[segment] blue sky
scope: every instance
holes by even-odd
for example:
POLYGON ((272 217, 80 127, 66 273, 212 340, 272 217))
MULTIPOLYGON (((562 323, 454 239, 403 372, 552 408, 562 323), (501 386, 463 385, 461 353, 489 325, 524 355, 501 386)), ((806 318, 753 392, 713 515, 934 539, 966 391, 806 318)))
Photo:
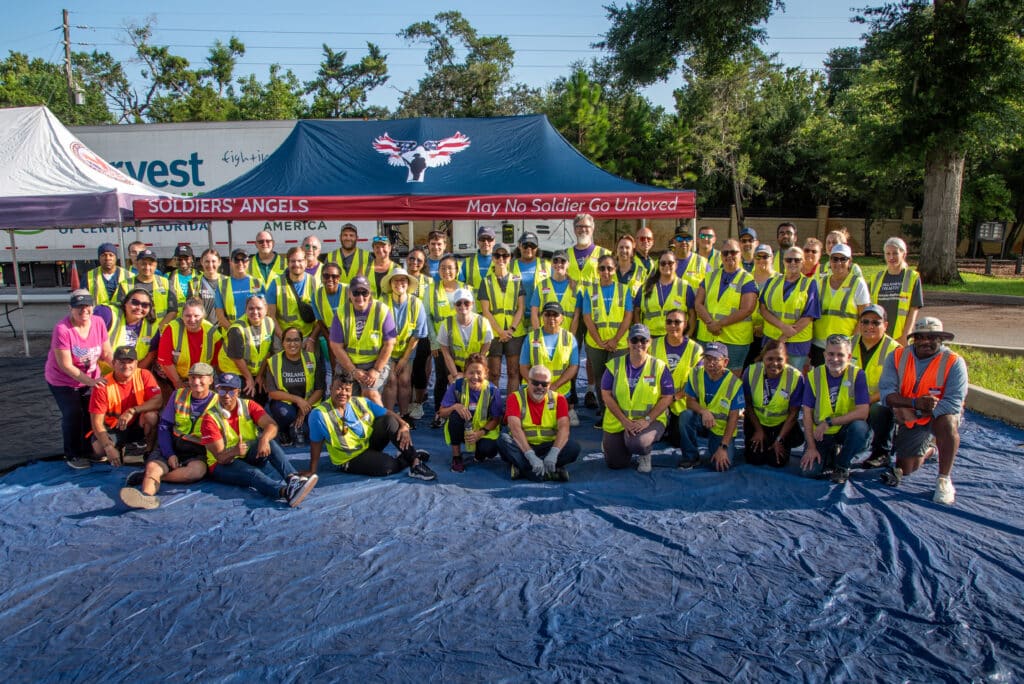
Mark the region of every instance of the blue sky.
MULTIPOLYGON (((590 47, 609 27, 601 2, 568 0, 558 3, 524 0, 510 3, 448 2, 329 3, 294 0, 274 3, 264 0, 204 2, 189 0, 162 2, 110 0, 86 2, 52 2, 43 0, 7 4, 5 21, 0 24, 0 43, 4 56, 12 49, 51 61, 63 60, 61 10, 66 7, 71 13, 73 51, 105 50, 124 62, 131 57, 123 27, 130 22, 140 23, 155 17, 155 41, 201 65, 214 40, 225 42, 236 34, 248 48, 238 67, 238 75, 255 73, 264 81, 271 62, 293 70, 301 80, 311 80, 321 59, 324 42, 336 50, 347 49, 350 63, 365 53, 365 42, 376 42, 387 55, 391 77, 387 85, 371 93, 371 103, 395 108, 401 91, 415 87, 423 72, 424 47, 408 45, 394 34, 414 22, 432 18, 438 11, 460 10, 480 33, 508 35, 516 54, 515 80, 540 87, 567 73, 569 64, 601 55, 590 47)), ((819 70, 829 48, 859 44, 863 27, 848 21, 854 13, 848 0, 787 0, 785 12, 777 13, 768 23, 767 51, 776 53, 784 64, 819 70)), ((653 103, 671 107, 671 91, 681 83, 678 74, 667 83, 646 90, 653 103)))

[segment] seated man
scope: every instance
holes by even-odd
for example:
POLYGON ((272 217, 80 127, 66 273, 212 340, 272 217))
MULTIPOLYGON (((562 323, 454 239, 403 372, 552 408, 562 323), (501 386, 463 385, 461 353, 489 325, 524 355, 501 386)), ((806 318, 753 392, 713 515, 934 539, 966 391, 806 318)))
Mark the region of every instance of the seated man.
POLYGON ((128 478, 125 487, 120 490, 120 499, 131 508, 153 509, 159 507, 159 500, 156 496, 162 480, 180 484, 194 483, 202 479, 207 473, 206 450, 202 444, 201 429, 202 417, 217 404, 216 395, 211 391, 214 369, 209 364, 200 362, 192 365, 188 372, 187 387, 176 389, 163 411, 157 427, 157 438, 158 448, 147 455, 145 470, 133 472, 128 478))
POLYGON ((896 487, 905 476, 920 468, 937 450, 939 459, 938 477, 933 499, 937 503, 951 505, 955 503, 955 492, 950 475, 960 441, 959 427, 968 386, 967 368, 964 360, 944 346, 942 342, 953 339, 953 334, 944 331, 941 320, 933 317, 925 317, 917 320, 910 335, 911 346, 897 349, 885 362, 879 386, 884 403, 892 409, 897 424, 893 448, 897 464, 882 476, 886 483, 896 487))
POLYGON ((507 400, 506 415, 509 431, 498 439, 498 449, 502 459, 510 464, 510 477, 514 480, 524 476, 535 481, 546 479, 567 482, 569 478, 566 466, 576 461, 581 451, 580 445, 570 438, 570 421, 566 396, 549 389, 553 373, 543 365, 533 365, 528 372, 528 388, 512 393, 507 400))
POLYGON ((504 405, 500 388, 487 380, 487 358, 481 354, 472 354, 466 361, 464 377, 456 379, 447 389, 437 414, 446 419, 445 437, 452 450, 451 471, 464 472, 463 454, 472 454, 479 463, 498 454, 497 442, 504 410, 504 405))
POLYGON ((162 405, 162 395, 155 378, 148 370, 138 368, 137 352, 134 346, 124 344, 113 351, 113 371, 105 376, 106 386, 97 386, 91 393, 89 408, 92 431, 92 448, 97 457, 106 456, 112 466, 120 466, 122 451, 127 448, 140 454, 151 452, 155 445, 158 414, 162 405))
POLYGON ((277 424, 255 401, 239 398, 242 385, 241 376, 230 373, 222 373, 215 379, 219 406, 202 417, 202 441, 206 448, 206 461, 209 474, 218 482, 252 488, 270 499, 285 499, 290 507, 297 507, 315 486, 319 476, 300 477, 281 447, 274 440, 277 434, 277 424), (271 477, 267 471, 268 464, 281 478, 271 477))
POLYGON ((808 374, 804 385, 803 420, 806 445, 800 467, 805 471, 812 471, 817 463, 821 463, 820 478, 830 477, 834 484, 846 484, 852 459, 866 447, 870 400, 865 373, 851 363, 851 339, 836 333, 826 338, 824 365, 813 368, 808 374))
POLYGON ((719 471, 728 470, 734 461, 736 428, 745 405, 741 379, 728 371, 729 349, 724 343, 712 341, 704 346, 703 365, 693 368, 684 388, 687 408, 679 417, 681 448, 681 458, 678 467, 682 469, 692 468, 700 463, 698 438, 708 438, 707 450, 712 465, 719 471))
POLYGON ((436 479, 436 475, 426 464, 430 454, 414 447, 411 440, 409 426, 399 416, 364 397, 352 397, 354 377, 340 368, 333 377, 330 400, 319 405, 309 416, 310 438, 310 470, 301 475, 310 476, 316 473, 322 449, 326 446, 331 463, 348 473, 372 476, 387 476, 408 467, 410 477, 429 481, 436 479), (400 451, 397 458, 382 451, 390 441, 400 451))

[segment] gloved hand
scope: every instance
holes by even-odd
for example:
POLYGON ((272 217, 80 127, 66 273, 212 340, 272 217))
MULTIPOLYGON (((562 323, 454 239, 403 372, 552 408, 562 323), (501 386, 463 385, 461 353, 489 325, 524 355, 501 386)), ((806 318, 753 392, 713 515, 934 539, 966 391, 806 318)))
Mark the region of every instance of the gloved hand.
POLYGON ((532 449, 524 454, 531 467, 533 474, 537 477, 541 477, 544 475, 545 467, 544 463, 532 449))
POLYGON ((557 447, 552 447, 546 455, 544 459, 544 463, 545 471, 550 474, 555 472, 557 465, 557 460, 560 449, 557 447))

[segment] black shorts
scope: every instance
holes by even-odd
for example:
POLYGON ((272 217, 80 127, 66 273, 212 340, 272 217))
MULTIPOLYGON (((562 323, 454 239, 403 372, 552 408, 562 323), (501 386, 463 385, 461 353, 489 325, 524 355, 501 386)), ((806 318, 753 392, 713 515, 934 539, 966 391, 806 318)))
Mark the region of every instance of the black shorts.
MULTIPOLYGON (((181 439, 178 437, 173 437, 173 446, 175 454, 178 458, 181 467, 194 460, 202 460, 205 464, 207 457, 206 450, 203 445, 181 439)), ((157 461, 167 465, 167 458, 161 453, 158 447, 146 456, 145 462, 157 461)))
MULTIPOLYGON (((135 421, 122 431, 110 429, 106 432, 116 447, 121 447, 133 442, 145 442, 145 436, 144 431, 138 421, 135 421)), ((92 436, 93 441, 97 441, 96 435, 92 436)))

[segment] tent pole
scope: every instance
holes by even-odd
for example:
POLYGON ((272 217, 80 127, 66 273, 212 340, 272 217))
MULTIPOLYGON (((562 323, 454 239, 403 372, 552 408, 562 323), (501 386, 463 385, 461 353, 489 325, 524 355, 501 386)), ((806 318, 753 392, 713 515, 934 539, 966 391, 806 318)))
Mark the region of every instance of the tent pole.
POLYGON ((213 226, 213 220, 207 221, 208 244, 208 248, 212 250, 214 249, 213 226))
POLYGON ((227 222, 228 236, 228 252, 229 256, 233 252, 234 248, 233 239, 233 233, 232 220, 228 218, 227 222))
POLYGON ((22 332, 25 356, 30 357, 29 343, 25 315, 19 268, 14 233, 14 229, 8 229, 12 253, 13 272, 16 290, 18 309, 20 313, 22 328, 22 332))

